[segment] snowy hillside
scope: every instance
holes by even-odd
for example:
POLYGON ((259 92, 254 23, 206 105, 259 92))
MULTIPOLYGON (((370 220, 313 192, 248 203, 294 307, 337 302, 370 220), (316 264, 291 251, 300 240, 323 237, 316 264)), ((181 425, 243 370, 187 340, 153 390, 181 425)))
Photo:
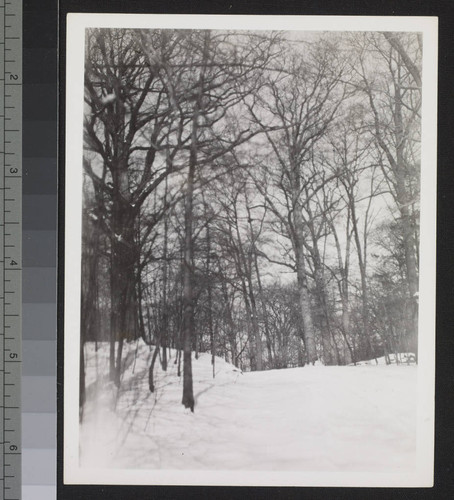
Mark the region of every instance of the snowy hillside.
POLYGON ((86 345, 87 373, 87 398, 80 438, 81 467, 149 468, 155 469, 353 471, 395 472, 409 470, 414 464, 416 449, 416 394, 417 366, 373 364, 365 366, 331 367, 315 366, 262 372, 244 373, 216 357, 216 376, 213 380, 210 356, 203 353, 193 364, 196 407, 193 415, 181 406, 182 379, 177 376, 173 357, 165 374, 157 361, 155 372, 156 391, 152 395, 148 389, 148 368, 152 354, 148 346, 141 342, 125 346, 125 369, 120 391, 108 381, 108 344, 100 344, 96 353, 93 344, 86 345))

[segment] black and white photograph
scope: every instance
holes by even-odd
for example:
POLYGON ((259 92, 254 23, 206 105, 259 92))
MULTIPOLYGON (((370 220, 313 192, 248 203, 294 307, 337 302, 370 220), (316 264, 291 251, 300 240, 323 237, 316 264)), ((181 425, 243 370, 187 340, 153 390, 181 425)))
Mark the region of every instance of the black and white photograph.
POLYGON ((431 18, 70 14, 67 19, 66 84, 64 378, 64 481, 68 484, 131 484, 426 487, 433 483, 433 423, 434 404, 437 19, 431 18))

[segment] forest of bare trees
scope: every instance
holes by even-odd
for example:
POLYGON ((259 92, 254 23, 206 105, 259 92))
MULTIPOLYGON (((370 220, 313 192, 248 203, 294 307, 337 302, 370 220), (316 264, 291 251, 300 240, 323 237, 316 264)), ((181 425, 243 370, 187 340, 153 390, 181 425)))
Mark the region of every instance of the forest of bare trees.
POLYGON ((121 386, 124 343, 142 340, 154 350, 149 372, 149 389, 154 391, 154 366, 175 363, 183 380, 182 405, 194 411, 191 358, 202 352, 224 358, 243 371, 296 367, 308 364, 343 365, 398 353, 413 353, 417 360, 419 232, 421 71, 422 38, 416 33, 376 32, 318 33, 246 31, 96 29, 86 30, 81 326, 80 373, 80 406, 85 400, 85 342, 110 342, 110 379, 121 386))

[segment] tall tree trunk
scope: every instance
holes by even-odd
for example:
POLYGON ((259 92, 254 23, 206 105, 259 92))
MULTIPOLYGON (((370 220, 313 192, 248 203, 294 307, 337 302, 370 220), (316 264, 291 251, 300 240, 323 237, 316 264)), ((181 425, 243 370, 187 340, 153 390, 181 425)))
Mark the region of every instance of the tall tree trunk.
POLYGON ((247 277, 245 276, 247 271, 245 268, 244 255, 241 240, 239 240, 238 243, 239 250, 238 251, 239 255, 238 256, 237 268, 240 279, 243 298, 245 306, 248 329, 248 333, 249 343, 251 347, 250 352, 251 370, 258 370, 257 349, 256 345, 257 335, 257 331, 258 329, 256 325, 257 319, 256 314, 254 314, 251 304, 250 288, 248 288, 247 277))
POLYGON ((117 286, 118 277, 114 271, 113 244, 111 248, 110 265, 110 336, 109 359, 109 377, 112 382, 115 378, 115 353, 117 336, 118 326, 118 316, 119 312, 116 308, 118 305, 117 293, 118 295, 118 284, 117 286))
POLYGON ((408 336, 411 340, 411 345, 417 357, 418 309, 417 301, 418 283, 418 276, 416 258, 416 243, 414 237, 415 232, 414 228, 415 226, 410 207, 411 202, 408 189, 405 182, 406 173, 405 162, 405 149, 406 139, 403 124, 400 73, 400 65, 399 67, 399 79, 395 86, 395 104, 394 121, 396 133, 396 163, 395 167, 397 203, 400 211, 402 226, 402 232, 404 248, 407 284, 409 293, 410 315, 407 326, 408 336))
POLYGON ((209 48, 210 32, 205 30, 202 61, 202 68, 200 72, 198 92, 193 111, 188 173, 186 186, 185 207, 185 217, 183 281, 183 343, 184 361, 183 392, 182 403, 185 408, 190 408, 193 413, 194 409, 194 403, 192 369, 191 348, 194 337, 194 297, 193 282, 194 278, 193 267, 194 242, 193 237, 193 207, 195 172, 196 170, 198 150, 198 125, 202 107, 202 97, 204 93, 204 81, 209 48))
POLYGON ((155 389, 154 380, 154 368, 159 352, 160 346, 159 337, 156 342, 155 348, 153 354, 149 369, 149 389, 151 393, 154 393, 155 389))
MULTIPOLYGON (((271 342, 269 330, 268 318, 265 303, 258 263, 256 244, 257 235, 255 235, 252 223, 252 219, 251 208, 250 210, 246 188, 245 191, 246 207, 247 209, 249 226, 252 244, 251 252, 252 252, 251 258, 253 259, 254 267, 257 279, 257 283, 260 303, 261 304, 264 327, 269 360, 269 366, 272 366, 273 360, 271 348, 271 342)), ((260 353, 260 361, 262 357, 261 354, 262 351, 261 338, 259 338, 259 345, 257 345, 257 349, 260 353)), ((251 270, 251 278, 252 276, 252 268, 251 270)))
POLYGON ((225 306, 224 310, 228 329, 228 337, 232 358, 232 362, 234 366, 238 368, 238 356, 236 342, 236 332, 231 309, 230 304, 230 300, 227 289, 225 277, 223 275, 220 264, 219 262, 218 265, 220 278, 222 295, 225 306))
POLYGON ((139 332, 139 336, 143 339, 146 344, 147 342, 145 328, 144 316, 143 307, 143 288, 141 278, 139 274, 137 281, 137 300, 138 316, 139 326, 138 324, 139 332))
MULTIPOLYGON (((163 371, 167 371, 167 349, 168 327, 167 293, 168 271, 167 253, 168 247, 168 217, 165 217, 164 226, 163 258, 163 293, 162 324, 162 330, 160 334, 162 349, 162 355, 161 362, 163 371)), ((165 185, 164 205, 167 205, 167 200, 168 180, 166 176, 165 185)))
POLYGON ((268 352, 269 360, 269 366, 272 367, 273 365, 273 357, 271 345, 271 339, 269 323, 268 314, 266 306, 260 272, 259 270, 257 253, 254 251, 254 262, 257 279, 257 283, 258 287, 260 301, 262 308, 262 312, 264 323, 264 328, 267 348, 268 352))
POLYGON ((251 359, 251 370, 262 370, 262 353, 260 333, 258 322, 257 310, 256 306, 251 273, 252 275, 251 262, 246 257, 242 240, 239 228, 239 219, 236 204, 234 204, 233 210, 236 236, 237 240, 237 270, 241 280, 242 290, 246 308, 247 319, 250 326, 252 335, 249 336, 251 359))
POLYGON ((192 360, 191 356, 192 344, 195 335, 194 328, 194 308, 193 285, 193 252, 194 248, 193 233, 193 205, 195 172, 197 160, 197 142, 198 122, 199 112, 197 102, 192 122, 191 140, 188 175, 186 182, 185 211, 184 251, 183 272, 183 391, 182 404, 193 412, 194 410, 194 403, 192 369, 192 360))
POLYGON ((323 226, 317 229, 314 221, 315 217, 309 204, 306 204, 306 210, 308 214, 308 218, 305 222, 311 236, 312 244, 310 245, 306 244, 306 247, 312 259, 312 263, 314 272, 315 286, 316 304, 318 311, 318 316, 320 324, 323 356, 323 363, 326 365, 332 365, 336 363, 335 356, 337 352, 337 347, 333 342, 333 338, 329 313, 328 303, 324 278, 324 274, 321 255, 319 250, 318 243, 320 239, 320 232, 323 226))
MULTIPOLYGON (((261 371, 263 367, 262 364, 262 343, 259 325, 258 322, 258 313, 256 304, 255 295, 252 282, 252 276, 249 272, 247 277, 251 310, 251 320, 253 327, 254 336, 255 344, 255 350, 256 370, 261 371)), ((249 271, 251 271, 250 266, 249 271)))
MULTIPOLYGON (((144 296, 143 287, 142 281, 140 276, 139 276, 137 284, 138 309, 139 321, 139 331, 140 335, 143 340, 147 345, 151 345, 150 336, 146 334, 145 323, 143 305, 144 296)), ((149 332, 151 331, 150 327, 151 323, 149 315, 149 311, 148 307, 146 308, 147 314, 147 321, 149 332)))
POLYGON ((192 362, 191 355, 192 341, 194 337, 194 316, 193 293, 193 236, 192 232, 193 220, 193 202, 194 180, 197 157, 196 146, 197 120, 196 116, 193 121, 192 140, 186 189, 185 206, 185 248, 183 266, 183 375, 183 392, 182 403, 185 408, 190 408, 193 413, 194 409, 193 382, 192 375, 192 362))
POLYGON ((116 386, 120 387, 121 380, 122 356, 123 346, 124 342, 124 338, 123 334, 120 334, 120 337, 118 341, 118 345, 117 349, 116 358, 115 377, 114 381, 116 386))
POLYGON ((344 364, 348 364, 351 362, 355 362, 354 351, 348 338, 350 327, 349 299, 348 278, 349 271, 350 249, 351 236, 350 227, 350 216, 347 218, 346 239, 345 262, 343 261, 340 243, 335 226, 333 221, 329 221, 332 233, 334 237, 337 253, 338 265, 341 277, 340 281, 338 284, 342 307, 341 328, 342 336, 350 354, 350 360, 346 358, 346 354, 343 355, 344 359, 344 364))
POLYGON ((324 286, 320 282, 320 278, 316 277, 316 286, 317 300, 320 316, 321 332, 323 355, 323 364, 328 366, 336 364, 335 353, 335 346, 333 345, 331 329, 326 301, 324 286))
MULTIPOLYGON (((211 361, 213 373, 213 379, 215 376, 215 342, 213 326, 213 313, 212 309, 213 305, 212 298, 211 275, 211 243, 210 224, 207 219, 206 233, 207 247, 207 251, 206 272, 208 283, 208 322, 210 341, 211 357, 211 361)), ((205 214, 206 212, 206 204, 205 206, 205 214)))
POLYGON ((300 307, 303 331, 307 362, 314 364, 318 358, 315 339, 315 332, 312 319, 310 302, 307 279, 306 263, 304 253, 304 239, 302 209, 301 203, 299 199, 300 193, 300 181, 295 179, 295 184, 293 188, 293 208, 294 246, 296 261, 296 265, 300 307))
POLYGON ((356 211, 355 202, 353 197, 353 193, 349 193, 350 199, 350 205, 352 217, 352 226, 355 243, 357 251, 358 261, 361 281, 362 303, 363 339, 364 337, 366 351, 365 353, 367 360, 373 356, 370 333, 368 298, 368 292, 366 270, 366 266, 364 261, 363 252, 360 240, 358 225, 358 220, 356 216, 356 211))
MULTIPOLYGON (((114 191, 112 195, 111 240, 111 316, 112 342, 118 342, 113 379, 116 385, 120 384, 123 342, 125 338, 131 339, 135 337, 136 317, 137 307, 135 303, 136 271, 137 254, 135 240, 136 216, 130 202, 130 194, 127 157, 123 153, 118 160, 116 168, 112 171, 114 191)), ((110 361, 112 366, 112 344, 110 361)), ((121 141, 121 136, 116 140, 121 141)))
POLYGON ((332 345, 332 338, 331 327, 324 280, 321 262, 321 258, 318 250, 317 243, 314 238, 313 255, 313 261, 315 281, 315 287, 321 327, 321 332, 323 352, 323 361, 325 365, 333 365, 336 361, 334 357, 335 351, 335 346, 332 345))
POLYGON ((254 319, 250 302, 250 298, 248 293, 246 281, 245 277, 242 271, 240 271, 240 275, 241 287, 244 303, 246 311, 246 317, 248 329, 248 338, 250 346, 250 356, 251 370, 253 371, 257 370, 256 354, 255 341, 255 329, 253 323, 254 319))
POLYGON ((131 220, 125 217, 120 219, 121 223, 117 233, 115 231, 112 239, 112 251, 113 255, 112 264, 112 272, 114 276, 113 285, 113 297, 112 310, 114 317, 113 334, 115 339, 118 343, 116 356, 114 382, 118 387, 120 384, 122 352, 125 338, 133 339, 135 337, 136 313, 136 305, 134 302, 135 280, 136 282, 135 269, 135 256, 134 233, 131 220))

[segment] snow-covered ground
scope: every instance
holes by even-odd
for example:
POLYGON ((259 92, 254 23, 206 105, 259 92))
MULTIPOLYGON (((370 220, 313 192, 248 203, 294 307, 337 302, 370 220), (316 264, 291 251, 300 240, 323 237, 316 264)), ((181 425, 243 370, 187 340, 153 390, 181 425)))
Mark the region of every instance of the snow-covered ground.
POLYGON ((148 391, 148 368, 152 353, 147 345, 141 342, 127 346, 124 360, 126 368, 119 392, 108 380, 108 344, 101 344, 96 353, 93 344, 87 345, 87 401, 80 431, 80 467, 107 467, 127 469, 197 469, 201 470, 401 472, 413 469, 416 456, 416 428, 417 366, 376 364, 361 366, 335 367, 312 366, 262 372, 244 373, 216 357, 216 376, 213 380, 209 354, 201 354, 198 360, 193 359, 195 414, 190 413, 181 406, 182 378, 177 377, 174 359, 170 359, 168 372, 163 373, 157 360, 155 371, 155 394, 148 391))

